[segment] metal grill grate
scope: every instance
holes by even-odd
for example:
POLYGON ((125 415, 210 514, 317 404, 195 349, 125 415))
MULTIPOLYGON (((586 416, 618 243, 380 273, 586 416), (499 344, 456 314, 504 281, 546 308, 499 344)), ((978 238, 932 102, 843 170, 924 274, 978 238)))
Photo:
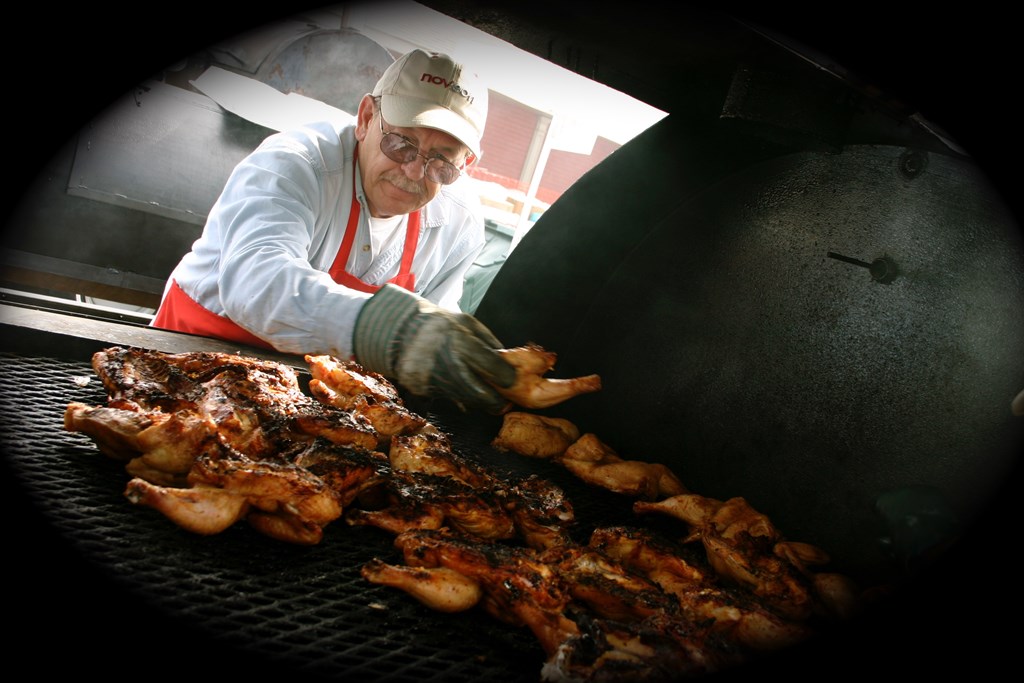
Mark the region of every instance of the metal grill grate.
MULTIPOLYGON (((293 671, 337 679, 398 682, 537 681, 545 656, 530 631, 505 625, 478 610, 448 616, 428 609, 401 592, 364 581, 358 572, 374 556, 398 562, 389 534, 369 527, 349 527, 340 520, 326 527, 323 541, 315 547, 299 547, 268 539, 241 523, 218 535, 204 538, 181 530, 157 512, 131 505, 122 494, 128 478, 122 464, 104 457, 86 436, 63 430, 63 412, 70 401, 102 405, 107 398, 88 362, 0 354, 0 436, 16 484, 27 493, 33 507, 75 553, 112 580, 131 604, 152 606, 171 628, 191 631, 225 656, 283 666, 293 671)), ((498 419, 435 413, 409 405, 451 434, 454 448, 508 477, 537 473, 562 486, 575 505, 581 540, 585 540, 595 518, 611 524, 629 519, 630 501, 582 485, 557 466, 495 451, 488 445, 500 426, 498 419)), ((132 628, 132 614, 114 618, 115 629, 132 628)))

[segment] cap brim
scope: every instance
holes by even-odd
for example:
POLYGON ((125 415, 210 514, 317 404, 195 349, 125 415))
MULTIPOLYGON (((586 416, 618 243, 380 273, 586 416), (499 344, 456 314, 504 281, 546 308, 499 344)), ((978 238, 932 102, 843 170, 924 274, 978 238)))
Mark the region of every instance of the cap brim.
POLYGON ((442 131, 452 136, 468 148, 474 157, 480 157, 480 141, 476 130, 464 118, 435 102, 404 97, 393 97, 385 94, 380 102, 384 118, 388 124, 400 127, 425 127, 442 131))

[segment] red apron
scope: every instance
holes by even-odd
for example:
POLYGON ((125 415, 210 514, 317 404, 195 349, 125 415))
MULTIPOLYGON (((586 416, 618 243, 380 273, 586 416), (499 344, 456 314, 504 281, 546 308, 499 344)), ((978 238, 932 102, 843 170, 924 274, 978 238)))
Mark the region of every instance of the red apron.
MULTIPOLYGON (((173 280, 151 324, 155 327, 222 339, 262 348, 273 350, 273 346, 247 331, 226 317, 210 312, 190 297, 173 280)), ((355 180, 353 180, 353 199, 345 234, 333 263, 328 272, 336 283, 362 292, 375 293, 381 286, 368 284, 347 272, 345 268, 359 223, 360 206, 355 196, 355 180)), ((419 234, 420 220, 420 211, 415 211, 408 219, 403 253, 398 274, 388 281, 413 292, 415 279, 411 269, 419 234)))

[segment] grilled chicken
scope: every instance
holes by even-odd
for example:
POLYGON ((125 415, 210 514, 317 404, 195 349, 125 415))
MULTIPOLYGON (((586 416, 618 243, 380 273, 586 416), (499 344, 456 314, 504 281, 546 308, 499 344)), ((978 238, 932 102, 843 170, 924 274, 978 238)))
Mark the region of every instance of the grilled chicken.
POLYGON ((582 480, 614 492, 649 500, 686 493, 687 489, 668 467, 659 463, 651 463, 635 460, 624 460, 614 450, 591 433, 587 433, 571 444, 557 461, 582 480))
POLYGON ((180 411, 170 414, 157 411, 146 412, 102 406, 96 407, 73 401, 65 408, 64 427, 68 431, 86 434, 106 456, 127 462, 124 469, 133 476, 141 477, 152 483, 167 486, 184 486, 187 482, 187 475, 197 457, 205 453, 218 451, 221 446, 215 426, 209 419, 190 411, 180 411))
POLYGON ((372 583, 397 588, 409 594, 433 610, 447 613, 464 611, 477 605, 483 596, 483 592, 478 583, 462 574, 446 567, 411 567, 386 563, 379 559, 374 559, 364 565, 361 571, 361 576, 372 583))
POLYGON ((649 500, 686 493, 687 489, 671 470, 663 464, 623 459, 609 446, 592 433, 580 435, 578 428, 569 420, 513 411, 506 413, 502 419, 502 425, 491 445, 500 451, 511 451, 529 457, 549 458, 563 466, 585 482, 616 492, 649 500))
POLYGON ((292 452, 281 454, 287 459, 291 460, 295 466, 304 470, 317 477, 330 488, 340 505, 347 507, 369 491, 382 487, 391 474, 391 468, 384 454, 357 446, 340 445, 323 439, 315 439, 313 442, 296 447, 292 452))
POLYGON ((167 412, 190 406, 207 392, 202 385, 218 375, 227 372, 243 375, 253 385, 252 400, 270 409, 274 406, 286 410, 290 404, 302 404, 308 400, 302 393, 295 375, 291 369, 279 363, 225 353, 201 352, 174 354, 151 351, 130 347, 112 347, 93 354, 92 367, 107 391, 111 404, 133 404, 146 408, 159 408, 167 412))
POLYGON ((498 392, 514 404, 529 409, 541 409, 550 407, 582 394, 597 392, 601 389, 601 380, 599 375, 594 374, 567 379, 547 378, 542 376, 554 368, 557 357, 555 353, 546 350, 537 344, 530 343, 523 346, 498 350, 499 355, 516 369, 516 379, 512 386, 506 388, 494 385, 498 392))
POLYGON ((688 678, 700 678, 737 664, 740 658, 724 643, 718 643, 706 638, 695 638, 686 624, 662 613, 656 613, 640 621, 618 622, 581 613, 575 616, 576 632, 561 642, 542 667, 541 680, 545 683, 621 682, 626 683, 669 683, 688 678))
POLYGON ((275 459, 254 460, 222 444, 218 453, 198 456, 189 471, 186 487, 159 486, 137 477, 129 482, 125 495, 134 503, 154 508, 182 527, 200 534, 219 533, 242 518, 262 533, 282 541, 307 545, 319 543, 324 526, 341 516, 344 507, 368 487, 380 485, 389 469, 382 454, 334 444, 324 439, 317 439, 275 459))
POLYGON ((382 401, 371 395, 360 396, 344 401, 337 401, 337 394, 326 385, 313 378, 309 386, 314 397, 326 404, 341 408, 366 419, 376 432, 383 444, 396 435, 414 434, 432 427, 425 418, 409 410, 399 403, 382 401))
POLYGON ((800 546, 786 545, 780 533, 765 515, 755 510, 741 497, 721 501, 692 494, 684 494, 656 502, 637 501, 633 509, 639 513, 662 513, 678 518, 690 525, 688 540, 699 540, 703 545, 708 561, 718 575, 749 590, 774 612, 788 619, 801 620, 808 618, 820 604, 816 604, 813 583, 804 572, 804 567, 793 563, 786 556, 800 546), (781 544, 782 553, 775 550, 781 544))
POLYGON ((391 440, 388 457, 393 469, 408 472, 415 472, 453 478, 468 485, 491 488, 501 483, 499 479, 483 468, 475 465, 452 450, 450 438, 442 432, 430 431, 411 435, 399 435, 391 440))
POLYGON ((538 560, 534 552, 511 545, 479 542, 445 530, 404 532, 396 537, 395 546, 402 552, 405 564, 411 567, 443 567, 458 573, 480 586, 485 596, 480 603, 487 612, 500 621, 529 628, 547 654, 553 655, 563 641, 578 633, 575 623, 564 612, 571 599, 563 582, 549 565, 538 560))
POLYGON ((133 476, 124 494, 135 504, 153 507, 183 527, 202 534, 215 533, 243 518, 264 534, 293 543, 316 544, 322 536, 322 527, 340 516, 343 508, 365 489, 380 482, 388 463, 381 453, 375 460, 369 453, 378 445, 378 435, 362 415, 331 408, 302 393, 295 372, 282 364, 223 353, 171 354, 114 346, 93 355, 93 366, 108 394, 108 406, 92 407, 79 403, 70 403, 64 414, 65 429, 86 434, 110 457, 128 461, 125 470, 133 476))
MULTIPOLYGON (((67 407, 64 414, 64 429, 71 432, 80 432, 88 436, 93 441, 100 451, 109 457, 118 460, 129 461, 139 456, 145 450, 139 438, 144 431, 161 425, 172 416, 168 413, 156 412, 152 413, 126 409, 101 406, 92 406, 79 402, 72 402, 67 407)), ((189 467, 194 457, 190 457, 188 461, 189 467)))
POLYGON ((299 443, 320 437, 338 445, 355 447, 370 450, 378 448, 381 438, 368 420, 359 414, 333 410, 324 410, 319 406, 306 406, 288 422, 285 429, 273 432, 277 438, 273 443, 274 453, 288 448, 295 443, 299 443))
POLYGON ((354 399, 361 396, 370 396, 380 402, 386 403, 391 402, 401 404, 402 402, 398 389, 384 376, 369 370, 352 361, 344 361, 330 355, 306 355, 305 360, 310 370, 311 376, 331 389, 336 395, 336 401, 340 402, 345 399, 354 399))
POLYGON ((688 547, 675 543, 651 530, 638 527, 615 526, 595 528, 588 542, 590 546, 651 578, 663 587, 685 587, 715 585, 716 575, 705 565, 698 564, 699 557, 689 551, 688 547))
POLYGON ((327 405, 358 414, 366 418, 384 441, 396 435, 415 433, 430 426, 427 420, 406 408, 395 385, 378 373, 367 370, 353 361, 344 361, 328 355, 305 355, 312 377, 308 385, 314 398, 327 405))
POLYGON ((406 568, 373 560, 364 567, 364 577, 373 582, 397 587, 425 603, 438 600, 443 607, 462 609, 477 604, 502 622, 529 628, 547 656, 541 675, 543 681, 647 681, 676 680, 677 676, 708 673, 723 668, 732 656, 727 643, 718 643, 714 637, 693 637, 691 627, 671 615, 672 604, 667 596, 655 597, 657 588, 637 577, 629 577, 612 562, 586 549, 567 548, 554 552, 538 553, 510 545, 481 542, 446 530, 407 531, 397 536, 394 544, 402 553, 406 568), (623 621, 594 616, 574 602, 579 595, 627 618, 623 621), (650 602, 630 606, 629 594, 651 592, 650 602), (449 593, 460 596, 450 604, 449 593), (473 586, 483 594, 477 599, 473 586), (609 592, 613 598, 599 596, 609 592))
POLYGON ((472 486, 451 477, 415 472, 394 470, 385 485, 390 498, 388 506, 378 510, 354 509, 345 517, 349 524, 374 526, 396 534, 409 529, 438 529, 445 525, 449 525, 468 534, 484 539, 509 539, 515 537, 515 526, 499 492, 472 486))
POLYGON ((644 576, 677 599, 683 612, 693 624, 707 624, 717 634, 748 649, 761 652, 778 650, 801 642, 812 636, 812 630, 805 624, 783 619, 741 591, 718 586, 714 572, 684 559, 685 549, 649 530, 629 527, 596 528, 591 537, 590 545, 605 555, 619 561, 626 567, 644 576))
MULTIPOLYGON (((640 527, 606 527, 594 530, 586 546, 574 542, 575 510, 558 485, 534 475, 519 480, 499 476, 452 449, 451 437, 405 407, 394 385, 357 365, 328 356, 305 356, 312 375, 307 396, 288 366, 225 353, 170 354, 115 347, 94 355, 93 364, 109 395, 106 407, 70 403, 64 413, 64 429, 86 435, 109 457, 122 461, 131 477, 124 494, 135 504, 154 509, 193 534, 216 534, 243 520, 261 534, 290 543, 310 545, 321 542, 325 526, 340 518, 353 525, 371 525, 391 533, 404 565, 372 559, 361 570, 366 581, 401 590, 431 609, 452 614, 478 607, 498 620, 533 632, 546 656, 541 679, 568 683, 641 681, 648 683, 710 673, 741 662, 747 654, 778 650, 809 637, 813 616, 849 616, 859 611, 859 588, 844 575, 817 571, 830 560, 820 547, 783 538, 771 521, 740 497, 722 501, 691 494, 666 465, 624 459, 593 434, 582 434, 570 421, 507 410, 493 448, 551 460, 589 484, 636 498, 634 513, 673 516, 688 525, 679 543, 640 527)), ((556 356, 531 344, 501 351, 517 369, 517 383, 505 397, 523 407, 543 408, 601 387, 597 375, 567 380, 544 379, 556 356)))
POLYGON ((209 535, 221 533, 244 517, 248 509, 248 502, 245 496, 217 487, 196 486, 187 488, 158 486, 140 478, 133 478, 127 485, 125 495, 132 503, 154 509, 187 531, 202 535, 209 535))
POLYGON ((301 392, 295 372, 282 364, 223 353, 171 354, 124 347, 114 347, 95 353, 91 364, 108 392, 108 407, 145 412, 189 412, 214 424, 218 434, 233 448, 252 457, 272 455, 296 442, 322 436, 336 443, 357 445, 371 449, 377 446, 377 435, 368 421, 361 416, 338 410, 333 411, 301 392))
POLYGON ((339 444, 356 445, 371 449, 377 447, 378 437, 369 421, 359 415, 339 410, 331 410, 304 394, 291 391, 267 394, 260 374, 249 372, 246 367, 227 366, 202 384, 202 399, 198 404, 199 413, 209 416, 217 424, 218 432, 235 448, 254 457, 273 454, 297 442, 320 436, 339 444))
POLYGON ((323 526, 341 516, 342 507, 335 492, 321 479, 305 469, 286 462, 254 461, 240 455, 228 458, 199 458, 189 475, 191 486, 216 487, 243 496, 251 504, 246 520, 263 533, 277 539, 293 543, 310 545, 320 542, 323 526))
POLYGON ((507 507, 514 523, 518 537, 527 546, 536 550, 542 550, 571 543, 570 531, 576 520, 572 503, 564 494, 563 490, 549 481, 532 475, 511 485, 506 489, 507 507))
POLYGON ((618 621, 637 621, 657 613, 678 614, 678 603, 649 580, 627 569, 620 563, 590 547, 574 545, 552 547, 540 555, 540 559, 553 567, 568 587, 571 596, 588 607, 590 611, 601 617, 618 621))
POLYGON ((562 418, 548 417, 525 412, 513 411, 503 414, 501 427, 491 445, 499 451, 511 451, 527 457, 549 458, 561 456, 571 444, 580 437, 579 429, 570 421, 562 418))

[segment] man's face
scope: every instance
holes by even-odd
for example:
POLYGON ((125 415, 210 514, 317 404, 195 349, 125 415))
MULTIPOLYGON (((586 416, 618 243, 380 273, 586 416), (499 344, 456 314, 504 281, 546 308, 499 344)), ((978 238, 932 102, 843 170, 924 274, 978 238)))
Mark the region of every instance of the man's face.
MULTIPOLYGON (((412 161, 404 164, 391 160, 380 149, 382 134, 372 97, 366 96, 360 103, 356 136, 359 143, 359 162, 361 170, 363 188, 367 198, 371 214, 375 217, 386 217, 411 213, 422 207, 437 195, 441 185, 426 178, 424 174, 424 159, 418 156, 412 161)), ((457 165, 461 165, 468 152, 464 145, 446 133, 428 128, 400 128, 384 123, 384 131, 398 133, 417 143, 421 154, 429 156, 440 154, 457 165)))

